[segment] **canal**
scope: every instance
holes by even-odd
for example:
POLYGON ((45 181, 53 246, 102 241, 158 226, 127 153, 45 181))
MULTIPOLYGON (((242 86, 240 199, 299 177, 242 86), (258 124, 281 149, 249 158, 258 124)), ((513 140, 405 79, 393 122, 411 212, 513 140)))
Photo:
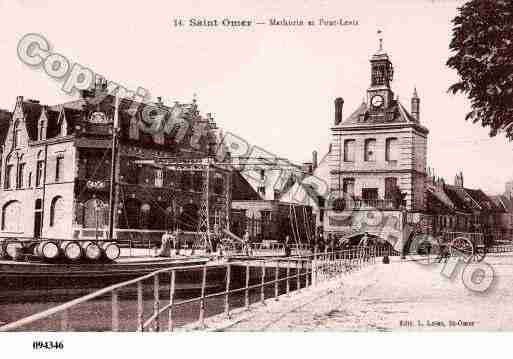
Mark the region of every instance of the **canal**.
MULTIPOLYGON (((91 280, 87 287, 73 286, 61 287, 58 283, 42 288, 36 286, 0 292, 0 324, 6 324, 45 310, 105 287, 111 283, 91 280)), ((83 303, 69 310, 68 330, 79 331, 111 331, 111 296, 109 294, 91 301, 83 303)), ((174 325, 178 327, 197 321, 199 316, 200 302, 178 304, 182 301, 201 296, 201 270, 177 272, 175 299, 176 306, 172 312, 174 325)), ((137 298, 136 285, 123 288, 119 291, 119 330, 124 331, 135 331, 137 327, 137 298)), ((226 271, 224 266, 207 271, 206 294, 223 292, 226 287, 226 271)), ((59 331, 61 315, 57 314, 49 318, 38 321, 19 329, 21 331, 59 331)), ((154 288, 152 279, 143 282, 144 321, 153 313, 154 299, 154 288)), ((205 299, 205 318, 224 312, 225 295, 205 299)), ((230 280, 230 289, 244 288, 246 279, 246 267, 241 265, 232 265, 230 280)), ((169 303, 170 293, 170 276, 162 273, 159 277, 160 285, 159 295, 161 307, 169 303)), ((245 290, 228 295, 231 310, 245 306, 245 290)), ((262 267, 250 267, 250 285, 262 283, 262 267)), ((248 291, 250 304, 261 301, 261 288, 253 288, 248 291)), ((264 295, 266 299, 273 298, 276 293, 275 283, 270 283, 264 287, 264 295)), ((276 269, 268 266, 265 270, 265 282, 275 280, 276 269)), ((278 295, 285 294, 287 286, 284 279, 278 285, 278 295)), ((168 324, 168 316, 166 312, 160 319, 160 328, 165 329, 168 324)), ((289 280, 290 291, 296 290, 298 286, 297 278, 289 280)), ((278 268, 278 278, 286 278, 287 273, 285 268, 278 268)), ((303 288, 306 283, 306 276, 301 276, 298 287, 303 288)), ((295 268, 290 268, 291 277, 297 273, 295 268)))

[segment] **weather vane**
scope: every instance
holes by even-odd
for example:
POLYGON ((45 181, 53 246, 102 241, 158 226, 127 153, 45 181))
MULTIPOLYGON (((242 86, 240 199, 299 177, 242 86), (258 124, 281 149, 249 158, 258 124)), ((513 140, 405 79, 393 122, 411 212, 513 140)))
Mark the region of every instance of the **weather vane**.
POLYGON ((377 33, 379 37, 379 51, 382 51, 383 49, 383 43, 382 30, 378 29, 377 32, 377 33))

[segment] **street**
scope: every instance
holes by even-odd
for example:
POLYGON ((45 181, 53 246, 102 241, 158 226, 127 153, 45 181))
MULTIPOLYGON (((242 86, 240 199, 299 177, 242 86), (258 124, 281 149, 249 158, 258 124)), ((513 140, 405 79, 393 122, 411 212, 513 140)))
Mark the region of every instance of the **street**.
POLYGON ((301 293, 295 296, 274 301, 268 301, 266 306, 253 309, 251 314, 242 319, 233 318, 233 324, 224 326, 223 330, 240 331, 278 331, 282 330, 303 331, 397 331, 484 330, 513 330, 513 310, 510 304, 513 296, 513 286, 511 282, 513 271, 513 256, 497 256, 484 259, 492 266, 495 273, 495 279, 488 291, 481 293, 472 292, 465 287, 461 278, 461 267, 450 280, 441 274, 442 266, 437 263, 428 266, 412 261, 401 262, 395 261, 387 265, 378 263, 329 283, 322 283, 315 289, 301 293))

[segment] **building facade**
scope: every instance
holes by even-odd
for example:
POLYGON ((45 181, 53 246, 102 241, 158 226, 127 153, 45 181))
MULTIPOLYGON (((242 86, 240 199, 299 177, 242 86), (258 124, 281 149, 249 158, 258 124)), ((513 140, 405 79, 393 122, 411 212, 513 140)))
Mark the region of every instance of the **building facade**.
POLYGON ((334 125, 331 129, 330 170, 330 196, 327 200, 324 231, 344 234, 361 227, 359 223, 354 223, 356 216, 345 213, 373 209, 385 211, 397 222, 403 222, 403 210, 412 213, 420 213, 426 210, 425 188, 427 143, 428 129, 420 123, 420 100, 415 89, 411 101, 411 111, 407 110, 394 95, 391 85, 394 72, 392 62, 380 43, 380 49, 370 58, 370 85, 366 93, 365 101, 347 118, 343 118, 344 99, 340 98, 335 99, 335 118, 334 125))
MULTIPOLYGON (((94 237, 105 237, 109 219, 109 192, 111 173, 112 124, 115 110, 114 97, 106 94, 105 82, 99 82, 95 89, 83 92, 79 100, 52 106, 43 105, 33 100, 25 100, 20 96, 3 132, 0 202, 1 216, 1 235, 5 237, 51 238, 94 237)), ((163 230, 179 227, 185 230, 197 230, 199 199, 202 194, 201 175, 144 164, 143 160, 158 158, 172 158, 184 161, 214 156, 217 147, 216 126, 211 117, 200 116, 196 103, 167 106, 160 101, 152 104, 139 104, 123 99, 119 103, 119 138, 114 177, 116 181, 114 219, 115 235, 118 239, 161 235, 163 230), (158 131, 148 130, 150 126, 160 126, 158 131), (153 120, 150 124, 142 121, 149 118, 153 120)), ((223 191, 222 179, 213 176, 213 191, 223 191)), ((216 208, 211 213, 214 218, 216 208)))

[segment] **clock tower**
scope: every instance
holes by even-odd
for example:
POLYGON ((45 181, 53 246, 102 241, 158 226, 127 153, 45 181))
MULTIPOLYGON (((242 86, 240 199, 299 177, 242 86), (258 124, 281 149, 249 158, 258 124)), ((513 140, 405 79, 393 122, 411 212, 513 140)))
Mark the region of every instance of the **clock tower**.
POLYGON ((367 102, 371 114, 380 115, 384 115, 385 111, 391 106, 394 94, 390 86, 393 79, 393 66, 388 56, 383 49, 383 39, 379 39, 379 50, 370 58, 371 68, 371 84, 367 91, 367 102))
MULTIPOLYGON (((411 101, 411 109, 407 109, 396 97, 391 88, 394 72, 392 63, 388 55, 383 49, 383 40, 379 39, 379 50, 370 58, 371 70, 370 83, 364 101, 353 111, 343 119, 344 100, 340 97, 335 100, 335 120, 331 130, 331 137, 329 162, 330 172, 330 193, 326 203, 324 230, 335 234, 350 233, 354 230, 361 230, 360 219, 366 217, 365 211, 380 211, 382 218, 395 217, 400 228, 405 211, 417 216, 426 210, 426 193, 425 188, 428 129, 420 123, 420 99, 415 89, 411 101)), ((371 228, 364 231, 380 236, 382 227, 376 226, 376 232, 371 228)))

